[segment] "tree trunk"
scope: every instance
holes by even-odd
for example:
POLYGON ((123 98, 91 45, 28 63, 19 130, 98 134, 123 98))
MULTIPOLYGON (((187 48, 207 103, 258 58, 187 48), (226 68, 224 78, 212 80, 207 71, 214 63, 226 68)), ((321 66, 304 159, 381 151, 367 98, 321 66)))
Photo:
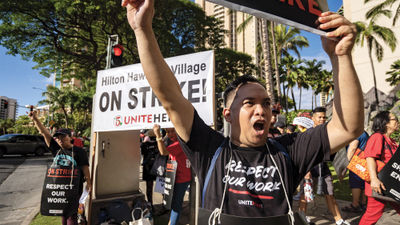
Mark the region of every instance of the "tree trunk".
POLYGON ((300 91, 299 101, 299 105, 298 109, 300 110, 301 108, 302 94, 302 89, 299 85, 300 91))
POLYGON ((280 83, 280 79, 278 65, 278 59, 276 47, 275 33, 274 30, 275 26, 275 22, 273 22, 271 21, 271 22, 272 42, 274 58, 274 66, 275 72, 276 88, 277 92, 278 102, 281 103, 281 94, 280 83))
POLYGON ((294 106, 294 110, 297 111, 297 109, 294 95, 293 88, 292 86, 291 91, 291 95, 293 99, 294 106))
POLYGON ((273 105, 276 103, 274 95, 273 88, 272 70, 270 62, 271 62, 269 36, 268 21, 264 19, 262 20, 263 28, 263 32, 262 41, 264 60, 264 70, 266 83, 266 87, 267 93, 269 96, 273 105))
POLYGON ((368 46, 368 53, 369 57, 372 70, 374 85, 374 90, 376 106, 376 109, 378 109, 379 103, 378 93, 377 86, 376 75, 373 61, 371 53, 371 48, 372 47, 368 46))
POLYGON ((286 111, 288 112, 289 107, 288 106, 288 102, 289 88, 290 90, 289 86, 289 84, 286 90, 286 99, 285 97, 286 101, 286 111))
POLYGON ((312 112, 314 109, 314 100, 313 102, 314 96, 314 92, 312 89, 312 112))
POLYGON ((62 106, 63 113, 65 117, 65 125, 66 127, 64 128, 68 128, 68 115, 65 108, 63 107, 62 106))

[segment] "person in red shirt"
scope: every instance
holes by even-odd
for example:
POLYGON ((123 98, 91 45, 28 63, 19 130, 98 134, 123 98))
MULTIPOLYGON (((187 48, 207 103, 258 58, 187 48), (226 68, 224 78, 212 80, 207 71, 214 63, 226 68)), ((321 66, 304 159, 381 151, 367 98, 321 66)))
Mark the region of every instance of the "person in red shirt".
POLYGON ((171 206, 171 213, 170 218, 169 225, 174 225, 178 224, 179 217, 181 212, 183 199, 186 191, 190 183, 191 179, 191 174, 190 163, 183 151, 180 145, 174 128, 167 128, 167 137, 173 142, 166 147, 163 141, 162 136, 160 132, 160 126, 156 123, 153 128, 154 132, 156 136, 157 145, 161 155, 169 155, 170 160, 177 161, 177 169, 176 173, 174 189, 173 198, 171 206))
MULTIPOLYGON (((394 140, 390 138, 391 134, 399 129, 399 122, 397 117, 393 114, 387 111, 382 111, 377 114, 373 121, 372 129, 375 133, 368 139, 364 152, 364 156, 367 161, 367 166, 371 179, 371 183, 365 182, 365 194, 368 198, 367 208, 365 213, 361 219, 359 225, 375 224, 379 220, 383 213, 386 202, 372 197, 372 190, 378 193, 382 194, 382 189, 385 190, 385 186, 379 179, 377 175, 377 169, 376 160, 379 159, 386 163, 388 162, 399 146, 394 140)), ((400 204, 390 203, 393 208, 400 214, 400 204)))

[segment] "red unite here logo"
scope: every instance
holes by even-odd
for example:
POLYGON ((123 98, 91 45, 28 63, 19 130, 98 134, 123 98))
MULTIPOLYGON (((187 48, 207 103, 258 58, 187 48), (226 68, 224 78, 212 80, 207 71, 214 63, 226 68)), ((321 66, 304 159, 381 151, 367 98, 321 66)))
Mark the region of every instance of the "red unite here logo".
POLYGON ((119 115, 115 117, 113 121, 115 127, 118 127, 122 125, 122 120, 121 115, 120 117, 119 115))

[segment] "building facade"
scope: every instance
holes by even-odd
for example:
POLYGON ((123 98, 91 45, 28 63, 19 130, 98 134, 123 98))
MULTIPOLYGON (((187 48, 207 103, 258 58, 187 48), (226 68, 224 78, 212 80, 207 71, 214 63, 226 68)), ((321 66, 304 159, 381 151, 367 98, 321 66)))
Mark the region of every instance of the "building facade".
POLYGON ((223 29, 227 31, 225 38, 225 43, 227 47, 232 49, 236 51, 243 52, 253 57, 253 63, 258 66, 260 59, 260 55, 257 51, 257 45, 261 38, 259 34, 260 32, 261 24, 254 16, 242 32, 238 32, 237 29, 251 15, 240 12, 231 10, 225 7, 203 0, 195 0, 195 3, 199 5, 205 12, 207 16, 213 16, 218 19, 222 22, 223 29))
MULTIPOLYGON (((377 25, 388 27, 394 32, 398 41, 396 50, 392 52, 390 48, 380 39, 377 40, 384 48, 383 60, 380 63, 376 58, 374 48, 372 51, 372 58, 375 69, 377 87, 380 101, 384 101, 387 97, 391 98, 399 88, 391 86, 386 80, 389 76, 385 73, 390 70, 390 67, 395 61, 400 59, 400 21, 397 21, 396 26, 392 26, 392 18, 388 18, 384 16, 380 16, 376 22, 377 25)), ((368 53, 368 48, 365 41, 363 48, 359 45, 355 45, 353 52, 353 61, 361 83, 362 89, 367 98, 372 97, 374 101, 374 83, 371 62, 368 53)), ((352 22, 361 21, 368 24, 368 21, 365 16, 366 12, 373 7, 382 2, 382 0, 374 0, 364 4, 364 0, 343 0, 344 16, 352 22)), ((393 4, 392 9, 392 13, 394 14, 398 4, 393 4)))
POLYGON ((16 119, 17 109, 17 100, 15 99, 9 98, 4 96, 0 96, 0 119, 11 119, 15 120, 16 119))

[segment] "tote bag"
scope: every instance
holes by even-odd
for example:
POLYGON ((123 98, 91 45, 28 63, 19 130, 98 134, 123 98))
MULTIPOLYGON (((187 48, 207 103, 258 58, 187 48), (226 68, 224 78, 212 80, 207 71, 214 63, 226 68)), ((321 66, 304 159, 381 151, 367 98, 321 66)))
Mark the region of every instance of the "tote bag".
MULTIPOLYGON (((47 216, 64 216, 68 217, 76 213, 78 209, 80 196, 79 193, 79 187, 81 176, 81 172, 79 168, 74 168, 72 161, 69 166, 68 163, 60 164, 54 160, 52 164, 48 168, 46 172, 42 193, 41 200, 41 206, 40 211, 42 215, 47 216)), ((60 152, 56 154, 56 159, 60 152)))

